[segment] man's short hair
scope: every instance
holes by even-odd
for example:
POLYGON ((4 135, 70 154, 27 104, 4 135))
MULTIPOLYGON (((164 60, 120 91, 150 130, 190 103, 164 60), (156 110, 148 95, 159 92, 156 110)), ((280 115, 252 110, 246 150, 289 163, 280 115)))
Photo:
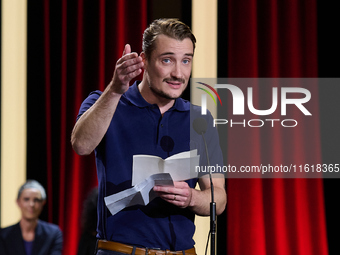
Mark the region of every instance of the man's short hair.
POLYGON ((17 199, 19 199, 23 191, 24 190, 30 188, 34 188, 39 190, 41 194, 42 200, 46 200, 46 193, 44 188, 38 181, 34 180, 27 180, 19 189, 17 199))
POLYGON ((191 30, 187 25, 177 19, 157 19, 152 22, 148 28, 145 31, 144 30, 142 48, 148 60, 150 57, 152 52, 155 48, 155 41, 158 35, 162 34, 174 39, 182 41, 184 39, 188 38, 192 41, 194 50, 195 48, 196 39, 191 30))

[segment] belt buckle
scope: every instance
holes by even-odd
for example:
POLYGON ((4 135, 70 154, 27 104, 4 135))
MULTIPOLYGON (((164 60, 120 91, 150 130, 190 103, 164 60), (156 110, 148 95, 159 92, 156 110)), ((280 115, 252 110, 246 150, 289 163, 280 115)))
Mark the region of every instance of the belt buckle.
POLYGON ((146 247, 145 250, 146 248, 146 255, 163 255, 167 254, 167 252, 162 250, 160 249, 162 248, 150 248, 146 247))

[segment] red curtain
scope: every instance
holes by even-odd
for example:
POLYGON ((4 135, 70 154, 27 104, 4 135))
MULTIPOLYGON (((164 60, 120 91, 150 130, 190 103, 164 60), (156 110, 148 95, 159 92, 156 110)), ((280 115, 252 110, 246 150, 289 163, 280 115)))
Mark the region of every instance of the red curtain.
POLYGON ((129 43, 133 51, 141 52, 141 44, 142 34, 147 25, 147 5, 146 0, 136 1, 119 0, 115 1, 87 1, 83 0, 71 1, 64 0, 56 2, 45 0, 43 4, 44 42, 43 47, 44 51, 45 93, 46 159, 47 170, 48 220, 58 223, 64 232, 64 254, 76 254, 80 235, 80 219, 83 202, 89 192, 97 183, 94 156, 81 157, 75 154, 71 147, 70 136, 81 103, 90 92, 97 89, 103 90, 111 79, 116 62, 122 54, 125 44, 129 43), (53 129, 59 129, 59 134, 56 140, 54 134, 53 129), (58 222, 54 218, 58 214, 58 222), (57 105, 59 109, 52 109, 57 105), (54 101, 59 100, 59 105, 54 101))
MULTIPOLYGON (((228 202, 227 207, 227 255, 287 254, 314 255, 328 254, 322 179, 227 179, 228 202)), ((228 0, 228 26, 225 32, 228 36, 228 63, 227 72, 229 77, 294 77, 317 77, 317 20, 316 0, 289 0, 285 1, 271 0, 262 1, 252 0, 239 1, 235 0, 228 0)), ((288 164, 316 164, 321 162, 319 123, 315 121, 318 117, 318 105, 312 105, 314 123, 298 116, 299 127, 284 133, 278 128, 262 128, 228 129, 228 138, 227 162, 231 164, 259 165, 264 161, 273 165, 288 164), (308 142, 313 140, 313 146, 308 142)), ((254 89, 255 104, 269 99, 267 95, 262 91, 254 89)), ((318 96, 317 87, 310 87, 313 98, 318 96)))

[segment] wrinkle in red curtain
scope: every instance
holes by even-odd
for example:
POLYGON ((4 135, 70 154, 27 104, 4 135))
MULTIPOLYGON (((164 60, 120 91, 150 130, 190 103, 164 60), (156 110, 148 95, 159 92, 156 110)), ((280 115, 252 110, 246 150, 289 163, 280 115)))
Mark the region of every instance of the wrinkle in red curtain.
POLYGON ((45 37, 44 42, 45 68, 46 120, 47 175, 48 211, 49 222, 58 214, 58 224, 62 228, 64 236, 64 254, 76 254, 81 231, 80 226, 80 220, 83 202, 89 192, 97 183, 94 155, 82 157, 75 154, 71 147, 70 140, 71 132, 81 103, 91 91, 98 89, 103 91, 110 80, 112 76, 116 61, 121 57, 125 44, 130 43, 133 51, 140 53, 142 34, 147 25, 147 5, 146 0, 138 1, 126 1, 122 0, 112 1, 101 0, 97 1, 86 1, 82 0, 72 1, 63 0, 59 3, 44 1, 43 13, 45 37), (57 135, 52 132, 54 126, 60 126, 59 144, 54 143, 57 135), (52 59, 58 59, 59 69, 53 69, 51 63, 52 59), (59 148, 59 153, 53 155, 52 148, 59 148), (55 105, 54 97, 60 98, 59 104, 55 105), (51 79, 51 73, 60 80, 51 79), (51 88, 58 93, 58 95, 53 94, 51 88), (54 24, 60 20, 60 25, 54 24), (57 174, 58 180, 54 179, 57 174), (58 161, 58 165, 53 162, 58 161))
MULTIPOLYGON (((228 179, 227 184, 228 199, 227 212, 227 255, 256 254, 287 254, 314 255, 328 254, 326 231, 322 179, 281 179, 228 179)), ((228 13, 228 72, 228 77, 317 77, 317 44, 316 1, 295 0, 279 1, 275 0, 265 1, 249 0, 243 1, 229 0, 228 13)), ((263 162, 267 162, 273 165, 288 164, 321 164, 320 137, 319 123, 313 118, 314 122, 300 116, 295 116, 299 123, 299 127, 283 134, 279 128, 264 128, 260 129, 252 128, 236 129, 228 128, 228 164, 235 165, 259 165, 263 162)), ((271 98, 269 94, 255 87, 254 98, 259 101, 253 104, 258 105, 271 98)), ((318 105, 312 105, 313 117, 318 116, 318 105)), ((310 90, 313 97, 317 97, 318 93, 317 88, 312 86, 310 90)), ((272 118, 280 119, 280 115, 273 114, 272 118)), ((244 117, 252 119, 250 115, 244 117)))

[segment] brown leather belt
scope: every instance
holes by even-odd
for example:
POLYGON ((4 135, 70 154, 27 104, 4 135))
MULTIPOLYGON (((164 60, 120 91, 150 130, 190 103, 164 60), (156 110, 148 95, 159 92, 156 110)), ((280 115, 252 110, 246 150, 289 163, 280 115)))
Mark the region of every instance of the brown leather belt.
POLYGON ((196 255, 195 248, 193 248, 183 251, 158 250, 156 249, 141 248, 123 244, 111 241, 102 240, 98 240, 98 246, 97 244, 98 249, 102 249, 106 250, 115 251, 127 254, 132 254, 132 253, 135 248, 135 255, 177 255, 184 255, 182 254, 189 255, 196 255))

